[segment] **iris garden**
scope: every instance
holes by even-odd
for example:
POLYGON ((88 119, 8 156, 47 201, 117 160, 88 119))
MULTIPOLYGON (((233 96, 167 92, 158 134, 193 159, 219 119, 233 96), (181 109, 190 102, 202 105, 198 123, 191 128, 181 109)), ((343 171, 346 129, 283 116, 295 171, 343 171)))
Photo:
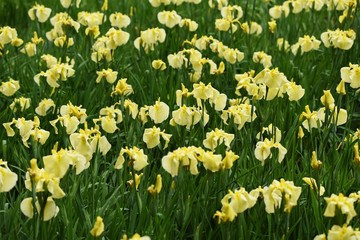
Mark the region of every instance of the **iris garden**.
POLYGON ((359 149, 360 127, 360 58, 359 37, 360 21, 357 0, 256 0, 250 1, 212 0, 168 0, 120 1, 110 0, 82 1, 63 0, 34 2, 17 0, 0 2, 0 138, 0 239, 325 239, 359 239, 360 163, 359 149))

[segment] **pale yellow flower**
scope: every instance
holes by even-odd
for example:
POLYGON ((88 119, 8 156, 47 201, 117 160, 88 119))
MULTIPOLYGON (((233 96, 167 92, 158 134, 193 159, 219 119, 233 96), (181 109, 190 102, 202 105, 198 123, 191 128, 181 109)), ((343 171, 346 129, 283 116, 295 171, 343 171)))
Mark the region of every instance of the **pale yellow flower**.
POLYGON ((313 240, 326 240, 327 238, 326 239, 326 234, 320 234, 316 236, 315 236, 313 240))
POLYGON ((216 172, 220 170, 222 166, 222 161, 221 163, 222 157, 220 154, 214 154, 213 152, 209 151, 202 151, 200 155, 199 153, 198 160, 198 161, 202 162, 203 165, 205 169, 209 170, 212 172, 216 172))
POLYGON ((35 112, 40 116, 46 116, 47 113, 50 108, 54 108, 55 110, 55 104, 53 100, 51 99, 43 98, 39 103, 38 107, 36 107, 35 112))
POLYGON ((230 149, 230 145, 233 140, 235 135, 233 134, 229 134, 220 129, 216 128, 213 131, 206 133, 206 138, 203 142, 203 145, 207 148, 213 151, 215 150, 215 148, 223 143, 228 148, 226 149, 230 149))
MULTIPOLYGON (((0 27, 0 45, 4 46, 5 44, 12 43, 12 42, 17 40, 18 39, 17 30, 8 26, 3 26, 5 27, 0 27)), ((21 45, 23 43, 21 42, 18 43, 22 43, 18 45, 21 45)), ((19 44, 15 44, 17 45, 19 44)))
POLYGON ((282 137, 282 134, 280 129, 272 124, 268 124, 270 125, 267 127, 263 127, 261 131, 256 136, 257 139, 261 139, 262 140, 264 139, 264 134, 266 134, 265 136, 267 136, 274 140, 274 142, 280 142, 282 137))
POLYGON ((258 84, 264 83, 267 87, 277 89, 279 89, 284 85, 289 82, 286 77, 285 74, 279 71, 278 68, 273 69, 265 68, 265 69, 258 73, 254 78, 254 82, 258 84))
MULTIPOLYGON (((64 150, 64 156, 63 154, 64 159, 65 157, 69 159, 69 163, 74 167, 75 167, 76 173, 77 176, 79 174, 90 166, 90 162, 86 160, 86 158, 81 154, 74 150, 64 150)), ((61 149, 60 151, 62 151, 61 149)))
POLYGON ((129 112, 132 118, 135 119, 136 119, 137 116, 139 111, 138 108, 138 104, 137 104, 129 99, 125 99, 124 104, 124 108, 129 110, 129 112))
POLYGON ((11 78, 8 79, 10 80, 6 82, 2 82, 0 86, 0 92, 6 96, 9 97, 13 95, 20 89, 20 85, 18 80, 15 80, 11 78))
POLYGON ((120 29, 110 28, 106 34, 105 34, 107 38, 106 44, 107 48, 111 49, 112 50, 122 45, 124 45, 128 42, 130 35, 130 34, 120 29))
POLYGON ((179 69, 183 66, 183 64, 187 65, 187 60, 184 55, 183 52, 179 52, 175 54, 169 54, 167 57, 167 61, 168 59, 169 64, 172 68, 179 69))
MULTIPOLYGON (((330 118, 330 122, 337 125, 337 126, 345 124, 347 121, 348 115, 346 110, 341 108, 335 107, 331 113, 330 118)), ((319 119, 324 122, 325 120, 325 115, 326 117, 325 111, 326 111, 325 107, 318 109, 319 119)))
POLYGON ((201 78, 201 72, 192 72, 194 73, 189 73, 190 82, 194 82, 194 83, 199 81, 201 78))
POLYGON ((93 135, 90 143, 94 154, 97 150, 98 151, 104 156, 108 153, 112 146, 111 145, 107 139, 106 136, 101 136, 100 133, 97 133, 94 137, 93 135))
POLYGON ((221 8, 220 13, 221 11, 221 16, 226 19, 233 20, 239 20, 243 15, 243 11, 241 7, 237 5, 228 5, 221 8))
POLYGON ((142 123, 144 125, 147 121, 148 123, 148 106, 146 105, 143 107, 141 107, 139 112, 138 117, 142 123))
POLYGON ((215 5, 217 5, 217 9, 220 10, 224 7, 228 5, 228 0, 209 0, 208 3, 209 7, 211 8, 215 8, 215 5))
POLYGON ((223 120, 226 125, 227 123, 229 118, 232 118, 234 122, 238 127, 239 130, 244 126, 246 122, 251 122, 255 119, 257 118, 255 111, 255 107, 249 104, 245 103, 241 104, 238 104, 231 106, 227 109, 222 111, 221 119, 223 120))
POLYGON ((149 51, 153 51, 155 50, 155 46, 159 43, 163 43, 164 42, 166 37, 166 33, 164 29, 160 28, 152 28, 140 32, 140 37, 136 38, 134 42, 134 45, 136 49, 140 50, 140 46, 141 46, 147 54, 149 51))
POLYGON ((121 110, 115 108, 114 104, 113 106, 109 107, 102 108, 100 111, 101 118, 92 120, 96 123, 97 123, 100 119, 103 130, 109 133, 113 133, 118 129, 117 124, 122 122, 123 120, 122 114, 121 110))
POLYGON ((65 150, 61 149, 63 150, 57 151, 53 150, 51 155, 48 155, 43 157, 44 167, 45 171, 49 173, 54 174, 55 177, 63 178, 69 168, 70 162, 70 160, 67 155, 65 150))
POLYGON ((267 213, 274 213, 276 208, 280 208, 282 204, 283 197, 285 201, 284 210, 285 212, 289 213, 293 207, 297 205, 297 200, 299 199, 301 192, 301 187, 296 187, 292 181, 285 181, 284 179, 280 179, 280 181, 274 180, 269 186, 264 188, 262 192, 264 199, 265 205, 265 209, 267 213))
POLYGON ((198 39, 196 34, 192 40, 192 45, 195 45, 196 48, 200 50, 206 50, 213 38, 212 36, 202 36, 199 38, 198 39), (194 40, 195 43, 193 43, 194 40))
POLYGON ((298 41, 298 42, 291 46, 291 50, 294 55, 296 55, 298 51, 299 48, 301 48, 301 54, 305 53, 303 52, 308 52, 314 50, 319 49, 321 42, 314 37, 315 36, 304 35, 304 36, 299 38, 298 41))
POLYGON ((164 10, 164 11, 158 13, 157 18, 160 23, 168 27, 168 28, 172 28, 176 25, 181 21, 181 16, 177 14, 177 12, 173 10, 174 11, 168 11, 164 10))
MULTIPOLYGON (((281 136, 281 131, 276 127, 274 128, 271 123, 268 127, 263 128, 261 134, 265 134, 263 133, 266 132, 271 136, 271 141, 267 138, 263 141, 258 142, 256 146, 255 153, 255 157, 262 162, 263 165, 265 160, 269 157, 271 157, 271 151, 270 153, 271 148, 277 148, 279 152, 278 155, 278 161, 280 164, 283 160, 287 152, 286 148, 285 148, 280 144, 281 136), (275 132, 273 132, 274 130, 275 128, 275 132)), ((258 133, 256 137, 260 138, 260 133, 258 133)), ((261 139, 263 139, 262 135, 261 139)))
POLYGON ((85 33, 87 36, 90 35, 94 37, 95 38, 97 38, 100 34, 100 30, 99 26, 95 26, 91 27, 87 27, 85 30, 85 33))
POLYGON ((221 222, 221 221, 225 222, 229 221, 232 222, 235 218, 237 215, 235 211, 233 209, 228 203, 224 203, 221 209, 221 211, 216 211, 216 212, 213 216, 213 218, 218 217, 218 224, 222 223, 221 222))
POLYGON ((96 80, 96 83, 100 83, 100 81, 104 78, 105 78, 107 82, 111 84, 115 82, 117 78, 118 72, 111 69, 104 69, 101 71, 97 71, 97 74, 98 76, 96 80))
POLYGON ((11 122, 3 123, 3 125, 6 131, 8 137, 11 137, 15 135, 15 131, 11 128, 11 125, 16 124, 16 126, 19 130, 21 132, 19 132, 24 141, 27 141, 30 136, 31 130, 32 130, 34 126, 34 122, 30 120, 25 120, 24 118, 20 118, 18 119, 13 119, 11 122))
MULTIPOLYGON (((45 207, 44 205, 42 220, 44 221, 48 221, 54 217, 56 217, 59 211, 59 209, 56 205, 52 197, 48 197, 46 200, 45 207)), ((33 200, 30 196, 29 198, 25 198, 20 204, 20 208, 23 214, 29 218, 33 218, 34 214, 33 200)), ((38 200, 37 197, 35 203, 36 210, 39 214, 41 212, 41 208, 38 200)))
POLYGON ((354 146, 354 162, 358 165, 360 165, 360 161, 359 146, 357 142, 354 146))
POLYGON ((40 37, 39 39, 37 32, 34 32, 34 36, 31 38, 31 42, 35 44, 36 45, 40 45, 38 44, 43 43, 44 45, 44 41, 43 38, 40 37))
POLYGON ((337 84, 336 91, 337 93, 342 95, 346 95, 345 81, 343 80, 342 79, 338 85, 337 84))
POLYGON ((103 218, 99 216, 97 216, 96 219, 95 223, 93 227, 90 232, 91 235, 95 237, 97 237, 101 235, 104 231, 105 225, 104 226, 103 218))
POLYGON ((201 119, 201 110, 198 109, 194 107, 188 107, 184 105, 178 109, 173 111, 172 114, 172 120, 174 123, 175 124, 182 126, 186 126, 187 129, 190 129, 190 127, 198 123, 201 119))
POLYGON ((82 106, 75 106, 70 102, 66 105, 62 105, 60 108, 60 112, 61 116, 67 116, 65 115, 74 116, 82 123, 84 123, 87 117, 86 110, 85 108, 82 108, 82 106))
MULTIPOLYGON (((136 172, 134 178, 127 181, 127 183, 131 186, 129 187, 133 187, 134 185, 134 179, 135 181, 135 186, 136 190, 137 190, 140 184, 142 176, 143 176, 143 173, 139 174, 136 174, 136 172)), ((129 174, 132 176, 132 173, 129 174)))
POLYGON ((71 134, 75 132, 77 129, 80 122, 75 116, 71 116, 67 114, 68 115, 66 115, 62 117, 58 117, 57 119, 50 121, 50 124, 54 127, 56 135, 57 133, 58 135, 58 130, 56 126, 57 121, 58 122, 62 123, 60 124, 66 128, 66 132, 67 134, 71 134))
POLYGON ((18 178, 17 174, 11 171, 8 167, 7 162, 6 162, 1 159, 0 160, 0 193, 3 192, 7 192, 11 190, 16 185, 18 178))
POLYGON ((233 24, 231 20, 224 18, 220 19, 216 19, 215 24, 215 28, 220 31, 229 31, 229 30, 231 26, 231 30, 233 33, 237 31, 237 26, 234 24, 233 24))
POLYGON ((198 156, 202 154, 204 151, 203 149, 194 147, 184 147, 176 149, 172 152, 170 152, 165 156, 162 159, 162 167, 169 173, 174 177, 178 175, 179 167, 181 162, 182 166, 189 166, 190 173, 193 175, 197 175, 199 173, 197 168, 198 162, 198 156))
POLYGON ((83 11, 78 13, 78 22, 84 26, 86 26, 90 28, 101 25, 103 23, 104 15, 103 13, 97 12, 93 12, 91 13, 83 11))
POLYGON ((60 87, 59 83, 57 82, 60 80, 65 81, 70 77, 71 77, 75 74, 75 70, 73 69, 74 65, 73 63, 69 64, 70 63, 57 63, 53 65, 45 72, 39 72, 41 73, 35 75, 34 77, 34 81, 39 85, 40 85, 40 77, 46 77, 46 80, 49 85, 54 88, 60 87))
POLYGON ((237 26, 234 23, 239 24, 239 19, 243 16, 243 12, 241 7, 237 5, 232 5, 234 6, 227 5, 229 6, 225 6, 220 9, 221 15, 224 18, 220 19, 216 19, 215 25, 217 30, 223 31, 227 31, 231 28, 232 28, 232 32, 235 32, 237 30, 237 26))
POLYGON ((129 25, 131 21, 129 17, 129 16, 126 15, 118 12, 114 12, 116 13, 112 13, 109 18, 111 25, 111 26, 120 28, 124 28, 128 26, 129 25))
POLYGON ((275 20, 273 18, 272 20, 268 22, 269 29, 271 33, 275 33, 277 26, 277 24, 275 20))
POLYGON ((181 159, 181 155, 179 156, 178 154, 171 152, 170 152, 162 158, 162 167, 173 177, 177 176, 178 174, 181 159))
POLYGON ((160 144, 160 136, 164 139, 165 143, 163 149, 167 148, 169 142, 172 135, 170 134, 166 134, 165 131, 166 130, 162 131, 158 128, 154 126, 153 128, 146 128, 143 135, 143 140, 146 144, 149 149, 153 148, 160 144))
MULTIPOLYGON (((31 197, 30 197, 23 199, 20 205, 21 212, 26 216, 29 218, 33 218, 34 212, 33 205, 33 201, 31 197)), ((40 211, 40 206, 39 209, 40 211)), ((37 200, 36 202, 38 202, 37 200)))
POLYGON ((104 0, 104 2, 101 8, 101 11, 107 11, 108 9, 108 0, 104 0))
POLYGON ((74 39, 71 37, 69 38, 65 35, 58 37, 54 39, 54 45, 58 47, 62 47, 66 46, 68 48, 74 45, 74 39))
POLYGON ((225 48, 219 52, 219 55, 223 56, 226 61, 232 64, 235 64, 237 62, 241 62, 244 58, 244 53, 240 51, 236 48, 234 49, 230 48, 226 47, 228 48, 225 48))
POLYGON ((87 27, 85 30, 85 34, 87 35, 91 34, 96 38, 100 35, 99 26, 100 25, 105 21, 104 14, 99 12, 91 12, 91 13, 84 11, 82 11, 78 13, 78 22, 82 25, 87 27))
POLYGON ((317 191, 320 197, 321 196, 324 194, 325 190, 325 189, 321 184, 320 186, 320 190, 318 187, 315 179, 313 178, 307 177, 303 177, 302 179, 305 183, 309 185, 311 189, 317 191))
POLYGON ((90 164, 83 155, 79 153, 74 150, 68 150, 62 149, 58 151, 56 149, 56 145, 53 150, 51 155, 44 156, 43 159, 44 164, 44 168, 47 172, 51 173, 60 178, 62 178, 66 173, 70 165, 72 165, 76 170, 76 175, 78 175, 79 174, 90 166, 90 164))
POLYGON ((269 14, 271 17, 271 18, 275 19, 279 19, 281 16, 283 12, 283 9, 281 5, 276 5, 272 7, 269 10, 269 14))
POLYGON ((134 93, 133 89, 131 85, 126 83, 127 79, 128 78, 121 78, 123 79, 119 79, 114 89, 111 94, 112 95, 116 95, 127 96, 133 93, 134 93))
MULTIPOLYGON (((136 233, 129 239, 128 240, 131 240, 151 240, 149 236, 142 236, 137 233, 136 233)), ((122 240, 126 240, 128 239, 127 238, 127 237, 124 239, 124 236, 122 240)))
POLYGON ((278 162, 280 163, 284 160, 285 156, 287 153, 287 149, 280 144, 282 143, 276 142, 274 143, 274 147, 278 149, 278 162))
POLYGON ((166 63, 164 62, 160 59, 158 60, 153 60, 152 63, 152 67, 157 70, 161 70, 162 71, 166 69, 166 63))
POLYGON ((25 146, 27 146, 26 141, 27 143, 27 141, 31 135, 31 132, 36 125, 35 118, 34 121, 30 120, 25 120, 24 118, 20 118, 14 121, 16 126, 19 130, 19 133, 22 138, 22 140, 25 146))
POLYGON ((321 39, 325 46, 326 47, 328 48, 332 46, 335 48, 339 48, 343 50, 349 50, 352 46, 356 37, 356 34, 354 30, 350 29, 346 31, 343 31, 339 29, 335 29, 337 30, 328 30, 327 32, 323 32, 321 35, 321 39))
POLYGON ((252 208, 256 203, 258 195, 259 195, 258 191, 254 191, 254 190, 249 193, 244 189, 246 188, 241 188, 233 192, 230 189, 228 194, 224 196, 221 202, 222 205, 221 212, 219 211, 216 212, 213 217, 218 217, 218 223, 222 222, 221 221, 225 222, 229 221, 233 221, 237 215, 243 212, 248 209, 252 208))
MULTIPOLYGON (((253 207, 255 204, 257 200, 257 199, 246 191, 245 188, 241 188, 233 192, 229 190, 229 194, 226 196, 229 196, 230 205, 234 210, 237 214, 241 213, 248 209, 253 207)), ((227 200, 225 196, 222 201, 228 201, 228 198, 227 200)))
POLYGON ((106 42, 110 41, 109 40, 109 38, 105 36, 98 38, 96 42, 94 44, 92 49, 93 51, 91 55, 91 57, 92 61, 97 62, 99 62, 103 60, 107 60, 105 61, 108 62, 112 61, 112 53, 111 49, 106 46, 106 42))
POLYGON ((48 138, 49 138, 50 134, 50 132, 43 129, 37 128, 33 128, 35 129, 31 130, 30 135, 33 137, 34 141, 38 142, 42 145, 44 145, 48 138))
POLYGON ((52 10, 50 8, 46 8, 44 5, 40 5, 36 3, 35 4, 28 12, 28 14, 31 20, 35 20, 35 16, 37 18, 40 23, 42 23, 46 22, 50 15, 52 10))
POLYGON ((341 71, 341 77, 344 82, 349 83, 350 83, 350 87, 356 89, 360 87, 360 68, 358 64, 351 64, 350 62, 349 67, 345 67, 341 68, 340 73, 341 71))
POLYGON ((66 32, 64 31, 64 27, 70 27, 74 28, 77 33, 80 27, 80 23, 77 22, 73 20, 69 14, 64 12, 61 12, 50 18, 50 22, 54 27, 53 29, 46 33, 46 37, 51 41, 60 36, 66 35, 66 32))
POLYGON ((160 174, 158 174, 156 178, 156 180, 155 185, 152 184, 148 189, 149 193, 153 195, 159 194, 161 192, 162 188, 162 178, 160 174))
POLYGON ((22 97, 18 98, 15 98, 11 104, 9 106, 10 108, 14 113, 18 111, 16 110, 20 110, 22 112, 29 108, 31 103, 31 99, 29 98, 22 97))
MULTIPOLYGON (((72 2, 72 0, 60 0, 61 5, 65 8, 69 8, 72 2)), ((75 4, 78 9, 81 1, 82 0, 76 0, 75 3, 75 4)))
POLYGON ((277 41, 277 46, 279 50, 285 50, 283 51, 288 52, 290 49, 291 48, 289 43, 288 41, 283 39, 284 38, 278 38, 277 41))
POLYGON ((257 159, 262 162, 262 165, 264 165, 266 159, 270 156, 271 156, 271 149, 273 146, 273 142, 272 142, 267 138, 263 140, 265 141, 261 141, 256 144, 255 155, 256 159, 257 159))
POLYGON ((263 51, 259 51, 261 52, 254 52, 253 57, 252 59, 254 63, 260 63, 265 67, 263 68, 268 68, 272 66, 271 59, 272 61, 272 56, 271 56, 267 54, 263 51))
POLYGON ((238 159, 239 159, 239 156, 235 154, 235 153, 230 150, 225 152, 225 156, 222 161, 222 168, 224 169, 228 169, 232 168, 234 162, 238 159))
POLYGON ((11 45, 16 47, 20 47, 24 42, 23 40, 19 38, 16 38, 11 41, 11 45))
POLYGON ((211 106, 213 106, 216 111, 223 111, 226 106, 227 99, 227 95, 224 94, 219 92, 219 91, 214 88, 212 88, 213 92, 212 96, 209 100, 211 106))
POLYGON ((31 166, 26 173, 25 186, 28 190, 32 191, 34 187, 36 192, 40 192, 47 191, 51 193, 51 197, 56 199, 63 198, 65 195, 64 191, 61 189, 60 184, 60 178, 55 176, 54 174, 47 172, 44 168, 40 169, 38 168, 36 159, 32 159, 31 161, 30 159, 30 166, 31 166))
POLYGON ((328 234, 327 239, 332 240, 346 240, 359 239, 360 237, 360 232, 358 229, 354 230, 351 226, 347 226, 347 224, 344 224, 342 227, 337 225, 333 225, 331 229, 328 232, 328 234))
POLYGON ((194 21, 190 19, 186 18, 180 21, 178 25, 181 27, 186 27, 188 28, 190 32, 195 32, 197 29, 198 28, 198 24, 194 21))
POLYGON ((144 168, 149 164, 147 161, 148 157, 144 154, 143 150, 136 147, 131 148, 125 147, 126 148, 122 148, 120 152, 117 160, 115 164, 115 169, 120 169, 122 168, 125 161, 124 154, 127 154, 129 158, 130 162, 130 163, 136 171, 140 171, 144 168))
POLYGON ((154 122, 156 124, 162 123, 164 121, 168 118, 169 114, 169 106, 165 103, 160 101, 160 99, 159 98, 153 106, 149 106, 148 112, 149 116, 154 122))
POLYGON ((92 145, 91 147, 89 136, 83 131, 79 132, 81 133, 72 133, 70 136, 70 142, 75 151, 76 151, 83 155, 88 161, 92 158, 93 152, 92 145))
POLYGON ((293 9, 292 7, 292 12, 295 14, 297 14, 301 12, 301 11, 305 9, 309 10, 307 6, 307 3, 303 1, 293 1, 291 2, 293 9))
POLYGON ((331 90, 323 90, 323 94, 324 93, 320 99, 321 103, 327 108, 331 110, 333 110, 335 106, 335 100, 332 95, 330 91, 331 90))
POLYGON ((290 1, 284 1, 282 5, 282 10, 285 16, 285 17, 289 17, 288 16, 290 12, 290 8, 289 4, 290 6, 290 1))
POLYGON ((31 42, 29 42, 25 44, 24 48, 23 48, 19 51, 24 54, 27 54, 27 56, 31 57, 35 55, 36 55, 37 50, 36 46, 37 45, 31 42))
POLYGON ((243 23, 240 25, 243 31, 247 34, 254 34, 258 36, 262 33, 262 29, 261 25, 255 22, 251 21, 249 26, 248 22, 243 23))
POLYGON ((58 60, 53 56, 49 54, 45 54, 41 56, 41 59, 46 62, 46 65, 48 69, 49 69, 58 63, 58 60))
POLYGON ((301 116, 300 114, 300 121, 302 121, 303 120, 302 125, 306 130, 310 131, 311 128, 317 128, 322 126, 322 122, 320 120, 321 116, 320 115, 317 111, 311 111, 308 105, 306 105, 305 108, 305 112, 302 112, 301 116), (303 119, 304 117, 305 119, 304 121, 303 119))
POLYGON ((348 215, 347 216, 346 223, 348 224, 351 220, 351 219, 357 215, 357 214, 354 208, 354 202, 358 201, 357 200, 356 198, 350 198, 345 196, 341 193, 338 195, 333 194, 329 197, 324 198, 327 204, 327 206, 324 213, 324 216, 329 217, 334 217, 336 213, 336 209, 340 210, 342 214, 348 215))
POLYGON ((297 101, 301 99, 304 95, 305 93, 305 89, 303 89, 301 85, 297 85, 296 83, 291 81, 285 85, 286 91, 287 95, 288 93, 289 101, 297 101))
POLYGON ((299 127, 297 137, 298 139, 302 139, 305 135, 302 127, 300 125, 299 127))

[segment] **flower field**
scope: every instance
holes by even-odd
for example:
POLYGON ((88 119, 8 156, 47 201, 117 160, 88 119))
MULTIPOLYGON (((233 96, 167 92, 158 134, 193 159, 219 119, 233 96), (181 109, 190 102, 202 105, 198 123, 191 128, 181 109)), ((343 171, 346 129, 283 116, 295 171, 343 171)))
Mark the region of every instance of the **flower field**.
POLYGON ((0 7, 0 239, 261 239, 360 239, 360 20, 357 0, 141 0, 98 0, 92 1, 70 0, 40 1, 2 0, 0 7))

